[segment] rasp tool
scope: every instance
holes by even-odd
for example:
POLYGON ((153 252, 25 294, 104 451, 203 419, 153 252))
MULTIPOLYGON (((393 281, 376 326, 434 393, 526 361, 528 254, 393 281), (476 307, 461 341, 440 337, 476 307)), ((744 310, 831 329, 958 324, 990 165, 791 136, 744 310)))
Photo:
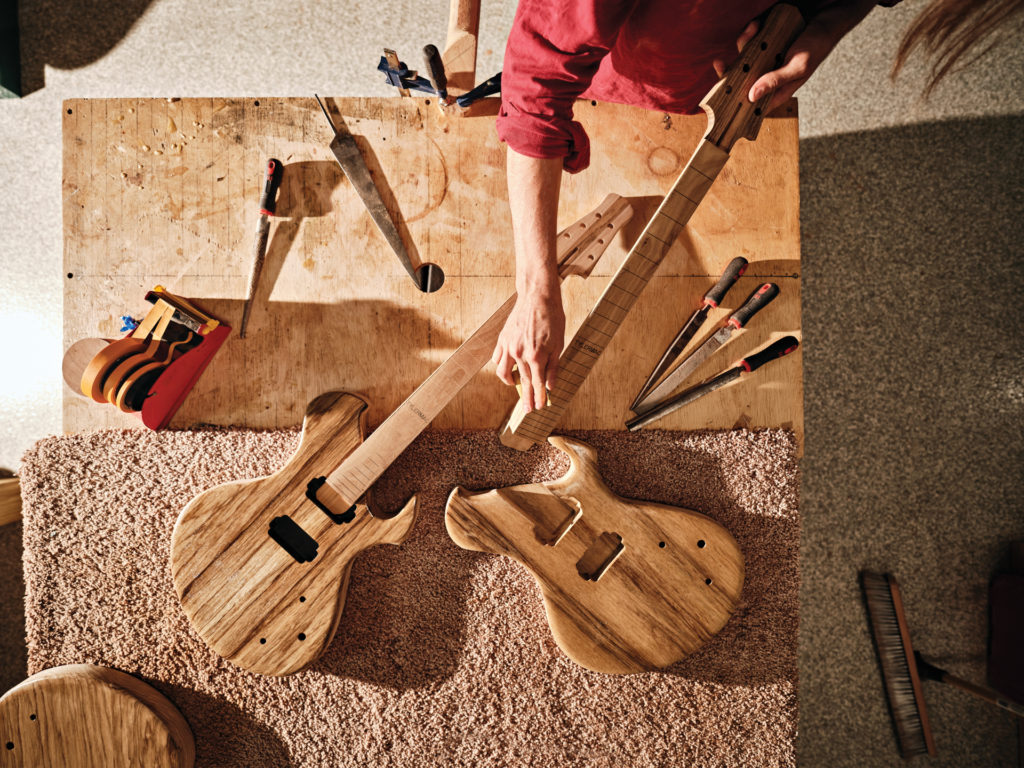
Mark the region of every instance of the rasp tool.
POLYGON ((729 341, 734 331, 743 328, 755 314, 769 304, 780 291, 775 283, 765 283, 750 295, 747 300, 725 323, 718 331, 706 340, 665 377, 661 382, 650 390, 636 405, 634 412, 641 416, 662 404, 680 384, 711 355, 729 341))
POLYGON ((414 267, 396 226, 372 178, 368 167, 353 137, 342 119, 336 125, 322 101, 315 96, 334 134, 330 147, 343 171, 362 200, 375 224, 398 258, 401 264, 422 292, 431 292, 437 290, 443 282, 443 271, 432 264, 422 264, 419 268, 414 267))
POLYGON ((239 338, 245 338, 247 326, 256 289, 263 265, 267 249, 270 223, 268 218, 276 212, 276 198, 283 173, 283 166, 280 161, 272 158, 267 163, 264 188, 260 200, 259 218, 256 238, 254 245, 254 257, 249 279, 247 294, 243 310, 243 314, 239 330, 239 338))
POLYGON ((767 347, 745 358, 735 367, 672 397, 626 422, 627 428, 631 431, 637 431, 644 426, 673 412, 709 393, 723 387, 739 378, 742 374, 754 371, 768 361, 787 355, 798 347, 799 342, 794 336, 786 336, 774 342, 767 347))
POLYGON ((717 308, 730 288, 743 273, 748 265, 748 261, 742 257, 736 257, 729 263, 719 281, 704 295, 702 306, 693 312, 689 319, 668 347, 629 408, 633 411, 664 373, 676 360, 705 321, 710 308, 717 308))

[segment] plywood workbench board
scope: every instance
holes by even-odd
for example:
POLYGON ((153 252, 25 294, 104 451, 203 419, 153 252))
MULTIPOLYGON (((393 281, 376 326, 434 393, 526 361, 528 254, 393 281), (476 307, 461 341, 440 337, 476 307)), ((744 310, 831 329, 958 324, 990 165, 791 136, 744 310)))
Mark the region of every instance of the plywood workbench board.
MULTIPOLYGON (((285 163, 285 173, 261 283, 245 339, 229 338, 171 424, 180 428, 200 423, 272 427, 299 424, 307 401, 331 388, 352 391, 369 400, 369 426, 376 426, 513 291, 514 257, 504 169, 504 146, 496 138, 493 115, 449 118, 424 99, 328 99, 354 133, 414 258, 440 264, 447 278, 440 292, 420 294, 399 264, 327 148, 332 134, 313 98, 68 100, 63 113, 64 295, 64 347, 84 337, 118 338, 121 314, 145 315, 144 292, 158 284, 192 300, 230 325, 241 321, 265 161, 274 156, 285 163)), ((747 274, 727 297, 726 310, 734 310, 757 284, 771 278, 782 293, 730 346, 707 361, 698 376, 720 371, 771 339, 800 331, 800 292, 797 124, 795 103, 765 122, 757 143, 742 142, 579 393, 562 424, 565 429, 623 428, 628 405, 664 349, 730 259, 741 254, 752 262, 747 274)), ((681 170, 705 128, 704 116, 682 118, 618 105, 579 102, 575 113, 592 137, 592 165, 564 183, 559 218, 562 227, 589 211, 611 192, 632 198, 636 214, 588 281, 572 278, 563 285, 570 337, 681 170)), ((657 426, 674 429, 786 426, 802 437, 802 378, 800 351, 663 419, 657 426)), ((438 428, 499 427, 516 397, 486 367, 433 423, 438 428)), ((139 425, 139 420, 65 391, 64 431, 139 425)))

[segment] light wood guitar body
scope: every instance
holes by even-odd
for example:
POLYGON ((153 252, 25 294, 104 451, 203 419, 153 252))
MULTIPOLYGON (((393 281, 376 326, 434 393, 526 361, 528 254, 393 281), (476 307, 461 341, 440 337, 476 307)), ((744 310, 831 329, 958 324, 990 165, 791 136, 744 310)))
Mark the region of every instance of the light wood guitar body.
POLYGON ((323 468, 338 465, 362 443, 365 402, 351 394, 336 392, 322 395, 308 405, 299 448, 284 468, 266 478, 220 485, 199 495, 181 512, 172 536, 171 565, 175 588, 194 629, 218 654, 246 669, 268 675, 288 675, 303 668, 323 653, 334 634, 344 606, 352 560, 365 549, 380 543, 400 544, 408 535, 415 516, 416 498, 411 499, 397 516, 386 519, 374 517, 362 503, 352 509, 324 485, 314 491, 318 501, 329 509, 333 518, 306 496, 310 484, 323 475, 323 468), (302 562, 285 548, 289 545, 300 558, 310 558, 302 562), (286 546, 270 535, 273 528, 286 546))
MULTIPOLYGON (((344 604, 352 559, 363 550, 378 543, 401 543, 411 530, 416 506, 415 496, 394 518, 375 518, 360 501, 388 467, 489 360, 500 330, 516 302, 513 295, 440 366, 364 441, 363 419, 366 403, 354 395, 336 392, 319 396, 306 410, 300 447, 285 467, 267 478, 221 485, 198 496, 181 512, 172 537, 171 566, 175 587, 183 608, 197 633, 219 654, 242 668, 268 675, 286 675, 300 670, 321 655, 334 635, 344 604)), ((632 214, 625 199, 613 195, 559 236, 559 275, 587 276, 611 240, 632 214)))
POLYGON ((448 498, 445 523, 450 537, 462 548, 508 556, 525 565, 540 585, 551 632, 564 653, 583 667, 603 673, 628 673, 667 667, 700 647, 723 627, 739 602, 744 572, 742 552, 729 532, 712 519, 691 510, 621 498, 610 491, 597 470, 596 452, 584 442, 553 436, 548 442, 569 455, 571 467, 563 477, 553 482, 516 486, 474 494, 456 486, 448 498))
POLYGON ((153 687, 130 675, 110 668, 76 663, 38 672, 0 697, 0 768, 192 768, 195 758, 194 740, 187 723, 174 704, 153 687))

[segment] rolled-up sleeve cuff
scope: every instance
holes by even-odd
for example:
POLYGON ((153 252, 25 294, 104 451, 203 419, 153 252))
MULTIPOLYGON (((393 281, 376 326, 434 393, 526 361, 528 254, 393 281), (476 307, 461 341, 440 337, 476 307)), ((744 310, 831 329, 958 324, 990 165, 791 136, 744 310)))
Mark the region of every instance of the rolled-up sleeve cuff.
POLYGON ((567 172, 576 173, 588 167, 590 162, 590 146, 588 137, 581 123, 554 116, 528 114, 503 103, 496 125, 499 138, 515 151, 525 156, 544 159, 563 157, 563 167, 567 172))

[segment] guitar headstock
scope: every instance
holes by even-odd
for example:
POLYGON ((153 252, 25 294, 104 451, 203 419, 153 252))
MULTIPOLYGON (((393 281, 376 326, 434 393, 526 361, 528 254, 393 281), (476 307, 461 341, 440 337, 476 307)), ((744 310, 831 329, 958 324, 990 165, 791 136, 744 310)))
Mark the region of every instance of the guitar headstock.
POLYGON ((752 85, 763 75, 782 66, 789 48, 806 26, 802 15, 794 5, 781 3, 772 7, 756 35, 746 44, 738 57, 702 101, 701 106, 708 115, 709 126, 705 139, 728 152, 740 137, 755 141, 764 117, 764 112, 773 94, 769 93, 753 104, 746 98, 752 85))
POLYGON ((627 199, 615 194, 609 194, 598 208, 557 235, 559 276, 576 275, 585 278, 589 276, 603 253, 615 236, 632 216, 633 210, 627 199))

